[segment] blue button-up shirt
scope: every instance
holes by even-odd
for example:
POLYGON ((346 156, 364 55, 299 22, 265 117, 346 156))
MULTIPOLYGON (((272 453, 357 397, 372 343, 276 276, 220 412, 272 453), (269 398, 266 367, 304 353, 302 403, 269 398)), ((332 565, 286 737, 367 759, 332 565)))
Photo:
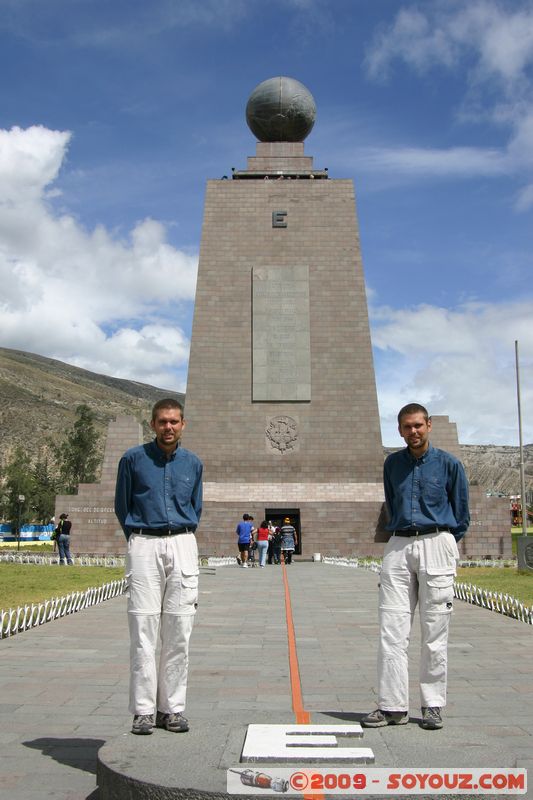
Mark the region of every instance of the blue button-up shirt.
POLYGON ((193 453, 179 446, 168 459, 166 454, 155 441, 129 449, 119 462, 115 498, 115 512, 128 539, 132 528, 143 528, 160 529, 185 527, 195 530, 199 524, 202 508, 202 479, 203 465, 199 458, 193 453))
POLYGON ((468 485, 463 466, 454 456, 430 445, 427 451, 418 459, 412 456, 408 447, 387 457, 384 467, 384 479, 385 497, 390 519, 387 530, 422 529, 438 526, 448 527, 458 541, 466 534, 470 520, 468 498, 468 485))

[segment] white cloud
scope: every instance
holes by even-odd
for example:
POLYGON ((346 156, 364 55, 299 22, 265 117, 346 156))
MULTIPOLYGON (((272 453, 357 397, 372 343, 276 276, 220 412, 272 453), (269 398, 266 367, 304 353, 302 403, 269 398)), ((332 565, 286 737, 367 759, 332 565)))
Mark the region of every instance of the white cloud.
MULTIPOLYGON (((376 372, 383 428, 384 442, 389 445, 401 444, 396 427, 396 414, 400 407, 409 401, 417 401, 427 406, 431 413, 448 415, 451 421, 457 422, 460 441, 464 443, 492 443, 509 444, 518 443, 515 361, 514 341, 518 339, 520 348, 522 404, 524 409, 533 409, 533 301, 501 304, 466 304, 453 310, 427 305, 398 310, 385 307, 371 307, 372 338, 376 356, 376 372)), ((525 441, 533 443, 533 417, 525 415, 523 420, 525 441)))
POLYGON ((433 23, 427 15, 414 8, 404 8, 399 11, 393 24, 387 29, 380 31, 367 51, 365 60, 366 68, 372 78, 383 78, 388 76, 389 66, 394 59, 398 58, 404 60, 410 65, 420 71, 425 70, 435 63, 439 63, 451 66, 456 60, 457 45, 450 33, 437 24, 433 23))
POLYGON ((124 14, 119 4, 108 3, 104 14, 92 3, 78 3, 74 10, 72 0, 63 0, 43 5, 40 0, 2 0, 3 13, 0 19, 0 29, 6 29, 22 38, 37 42, 66 43, 79 47, 110 49, 138 46, 150 38, 172 30, 178 31, 195 27, 214 28, 219 32, 231 32, 236 24, 249 13, 249 0, 181 0, 177 3, 164 0, 153 0, 149 3, 141 3, 128 14, 124 14), (74 12, 79 23, 71 29, 65 20, 70 21, 74 12), (63 6, 63 19, 58 6, 63 6))
POLYGON ((188 341, 179 323, 180 309, 188 311, 194 298, 197 259, 172 247, 166 240, 166 230, 160 222, 148 218, 137 223, 126 240, 119 239, 102 225, 87 232, 71 214, 55 212, 48 199, 66 154, 71 134, 36 127, 0 131, 0 278, 3 289, 0 300, 2 345, 32 351, 102 372, 158 384, 170 388, 183 388, 185 383, 184 367, 188 354, 188 341))
POLYGON ((467 4, 447 0, 417 7, 401 8, 392 24, 378 34, 367 51, 365 64, 370 75, 377 78, 386 76, 391 63, 399 58, 422 73, 441 64, 448 68, 458 68, 462 59, 467 57, 470 63, 469 78, 471 82, 498 80, 504 93, 512 93, 516 82, 523 80, 527 68, 533 61, 533 11, 529 3, 515 3, 512 11, 489 0, 480 0, 467 4))
POLYGON ((42 196, 44 188, 56 179, 71 137, 69 132, 52 131, 40 126, 35 126, 25 130, 15 126, 10 131, 0 130, 0 173, 2 177, 0 184, 0 203, 5 204, 27 203, 31 201, 38 201, 42 196))
POLYGON ((372 148, 360 148, 355 155, 359 171, 385 171, 417 178, 424 176, 450 177, 499 176, 509 171, 509 164, 505 154, 497 150, 486 148, 456 147, 447 149, 407 147, 387 148, 372 148))
POLYGON ((533 207, 533 183, 522 188, 519 192, 517 196, 516 203, 516 207, 518 211, 526 211, 533 207))
MULTIPOLYGON (((369 76, 375 79, 387 79, 392 63, 402 61, 419 73, 429 73, 439 68, 451 70, 464 79, 465 89, 462 105, 456 109, 458 119, 504 127, 509 131, 507 145, 499 149, 456 147, 440 150, 420 148, 376 149, 369 153, 368 166, 387 167, 398 174, 470 177, 474 175, 496 176, 506 173, 527 181, 533 166, 533 88, 531 80, 531 67, 533 63, 533 9, 530 3, 516 2, 510 7, 488 0, 465 3, 454 0, 444 0, 413 7, 401 8, 390 26, 381 29, 366 52, 365 65, 369 76)), ((518 196, 516 207, 519 212, 529 208, 529 194, 526 190, 518 196)))

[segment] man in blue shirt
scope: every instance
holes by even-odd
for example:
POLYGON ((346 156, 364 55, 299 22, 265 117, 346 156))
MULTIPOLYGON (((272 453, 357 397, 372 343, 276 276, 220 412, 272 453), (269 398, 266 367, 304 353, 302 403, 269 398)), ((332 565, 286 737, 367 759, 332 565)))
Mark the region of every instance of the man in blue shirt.
POLYGON ((248 514, 244 514, 242 522, 239 522, 236 528, 236 532, 238 539, 238 543, 239 557, 236 559, 239 565, 244 568, 248 568, 248 555, 251 542, 253 527, 253 522, 248 514))
POLYGON ((429 730, 442 728, 441 710, 446 704, 447 658, 448 633, 453 601, 453 582, 459 557, 457 543, 466 533, 469 523, 468 486, 464 470, 460 462, 450 454, 430 445, 431 420, 426 409, 417 403, 411 403, 401 409, 398 415, 398 429, 408 448, 388 455, 384 467, 385 498, 390 521, 387 527, 392 533, 385 549, 380 579, 379 602, 380 636, 378 655, 378 708, 360 721, 366 727, 379 727, 409 722, 408 671, 408 645, 415 608, 419 606, 421 634, 420 690, 422 711, 422 727, 429 730))
POLYGON ((128 617, 130 637, 130 711, 134 715, 132 734, 151 734, 154 726, 173 732, 184 732, 190 728, 184 715, 188 668, 188 648, 198 596, 198 554, 195 533, 202 512, 202 464, 196 455, 178 446, 185 423, 182 404, 171 398, 158 401, 153 408, 151 425, 156 437, 153 442, 129 449, 119 462, 115 500, 115 511, 127 539, 126 577, 128 584, 128 617), (159 667, 155 663, 158 633, 161 639, 159 667))

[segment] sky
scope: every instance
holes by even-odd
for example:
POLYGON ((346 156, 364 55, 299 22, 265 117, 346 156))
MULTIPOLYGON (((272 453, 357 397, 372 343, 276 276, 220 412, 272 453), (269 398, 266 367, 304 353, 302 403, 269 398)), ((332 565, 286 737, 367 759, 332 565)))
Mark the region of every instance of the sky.
POLYGON ((282 74, 299 80, 314 94, 317 121, 304 146, 317 168, 328 167, 330 178, 351 178, 355 184, 384 445, 401 445, 395 419, 400 406, 414 400, 457 423, 461 443, 518 445, 515 341, 519 342, 523 443, 533 443, 533 3, 520 0, 405 0, 46 0, 0 0, 0 346, 33 352, 97 372, 185 391, 206 180, 246 167, 246 157, 255 154, 255 139, 245 124, 245 105, 256 84, 282 74))

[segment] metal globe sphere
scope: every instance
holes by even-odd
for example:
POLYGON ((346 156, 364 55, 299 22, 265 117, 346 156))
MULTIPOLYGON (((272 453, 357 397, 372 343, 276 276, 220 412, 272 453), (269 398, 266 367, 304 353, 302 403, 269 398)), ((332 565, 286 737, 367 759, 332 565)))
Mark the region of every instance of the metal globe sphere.
POLYGON ((301 82, 288 77, 275 77, 262 82, 252 91, 246 107, 246 118, 248 126, 259 141, 266 142, 302 142, 312 130, 316 116, 316 107, 312 94, 301 82))

